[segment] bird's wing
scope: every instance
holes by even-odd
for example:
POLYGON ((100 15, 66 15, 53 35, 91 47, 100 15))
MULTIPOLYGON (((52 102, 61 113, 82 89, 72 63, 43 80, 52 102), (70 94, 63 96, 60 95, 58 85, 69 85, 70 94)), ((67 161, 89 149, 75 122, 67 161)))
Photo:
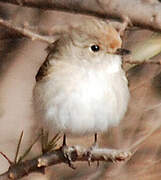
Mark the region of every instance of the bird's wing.
POLYGON ((40 81, 41 80, 45 77, 47 76, 49 67, 51 66, 49 62, 49 60, 53 57, 51 56, 55 53, 57 45, 59 41, 59 39, 56 40, 56 41, 49 45, 46 49, 46 50, 48 53, 48 54, 44 62, 39 69, 39 70, 36 76, 36 81, 40 81))
POLYGON ((36 75, 36 81, 39 81, 43 79, 47 74, 48 69, 49 65, 49 60, 48 56, 47 56, 44 62, 39 69, 37 74, 36 75))

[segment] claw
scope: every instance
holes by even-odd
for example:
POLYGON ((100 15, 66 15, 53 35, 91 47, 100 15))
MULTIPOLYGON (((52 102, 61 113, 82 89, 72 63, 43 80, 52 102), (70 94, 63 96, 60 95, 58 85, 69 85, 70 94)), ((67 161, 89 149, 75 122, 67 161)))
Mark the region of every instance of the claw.
MULTIPOLYGON (((92 155, 90 150, 87 152, 87 156, 88 156, 87 162, 88 161, 88 165, 91 166, 91 162, 92 162, 92 155)), ((91 149, 91 148, 90 148, 91 149)))

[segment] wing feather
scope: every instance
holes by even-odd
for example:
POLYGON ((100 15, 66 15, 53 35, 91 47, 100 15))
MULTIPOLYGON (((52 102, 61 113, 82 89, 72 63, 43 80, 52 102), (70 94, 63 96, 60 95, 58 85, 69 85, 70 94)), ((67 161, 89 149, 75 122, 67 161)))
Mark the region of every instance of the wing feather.
POLYGON ((47 74, 47 73, 49 66, 49 60, 48 56, 50 55, 48 55, 45 60, 44 62, 39 69, 37 74, 36 75, 36 81, 39 81, 43 79, 47 74))

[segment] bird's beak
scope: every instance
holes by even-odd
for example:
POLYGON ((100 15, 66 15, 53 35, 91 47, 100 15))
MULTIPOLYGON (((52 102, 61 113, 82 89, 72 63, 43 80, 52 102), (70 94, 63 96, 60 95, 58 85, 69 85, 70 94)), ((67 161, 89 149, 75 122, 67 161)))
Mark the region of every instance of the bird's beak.
POLYGON ((123 55, 121 56, 126 55, 132 54, 131 53, 131 51, 126 49, 120 48, 118 48, 115 53, 115 54, 119 55, 123 55))

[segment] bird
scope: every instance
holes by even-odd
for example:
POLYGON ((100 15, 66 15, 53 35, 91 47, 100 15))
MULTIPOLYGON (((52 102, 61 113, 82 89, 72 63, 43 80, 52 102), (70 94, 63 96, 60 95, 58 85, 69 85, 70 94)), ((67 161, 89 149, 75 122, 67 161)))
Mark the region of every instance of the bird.
POLYGON ((97 133, 107 131, 109 127, 117 126, 127 110, 128 103, 130 95, 128 87, 128 81, 125 73, 122 67, 122 55, 130 53, 128 50, 121 48, 122 42, 119 34, 113 26, 103 20, 94 19, 83 24, 77 27, 71 27, 69 32, 60 33, 56 41, 51 44, 48 48, 48 54, 46 59, 41 66, 36 76, 36 84, 33 93, 33 98, 35 113, 42 121, 44 125, 48 127, 50 131, 56 133, 61 132, 64 134, 63 145, 66 145, 66 135, 71 134, 74 136, 84 136, 88 134, 94 134, 94 144, 97 144, 97 133))

